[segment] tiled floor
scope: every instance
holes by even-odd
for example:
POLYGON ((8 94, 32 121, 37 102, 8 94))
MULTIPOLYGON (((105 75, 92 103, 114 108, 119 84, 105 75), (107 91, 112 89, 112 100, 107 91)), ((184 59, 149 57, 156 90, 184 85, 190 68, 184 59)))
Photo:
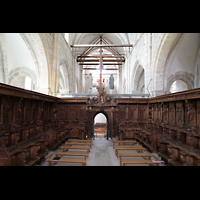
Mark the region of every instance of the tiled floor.
MULTIPOLYGON (((89 155, 86 160, 86 166, 120 166, 120 160, 115 154, 115 149, 113 149, 113 144, 111 139, 107 140, 103 137, 99 138, 96 138, 93 142, 90 151, 89 155)), ((41 163, 40 166, 48 166, 48 163, 46 162, 46 158, 50 157, 54 157, 53 151, 49 151, 45 158, 41 163)), ((81 164, 57 163, 52 166, 81 166, 81 164)), ((159 156, 155 153, 154 152, 154 156, 151 158, 154 160, 160 160, 159 156)), ((147 159, 148 158, 136 157, 136 158, 133 159, 147 159)), ((61 145, 54 151, 61 151, 60 147, 61 145)), ((138 153, 135 151, 126 151, 132 153, 138 153)), ((73 158, 82 158, 84 157, 80 157, 76 156, 77 157, 70 157, 73 158)), ((145 153, 149 152, 147 149, 143 152, 145 153)), ((71 151, 79 151, 77 150, 68 150, 71 151)), ((142 144, 136 143, 136 145, 140 145, 142 144)), ((165 164, 161 164, 161 166, 165 166, 165 164)), ((125 158, 128 159, 132 159, 134 158, 125 158)), ((141 165, 144 166, 150 166, 148 165, 141 165)))

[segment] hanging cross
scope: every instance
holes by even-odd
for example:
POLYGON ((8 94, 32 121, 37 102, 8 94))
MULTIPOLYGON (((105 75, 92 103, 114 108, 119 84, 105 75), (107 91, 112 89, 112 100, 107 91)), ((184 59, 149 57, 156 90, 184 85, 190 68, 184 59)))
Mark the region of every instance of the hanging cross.
MULTIPOLYGON (((102 92, 102 83, 103 85, 102 80, 102 70, 103 66, 102 55, 102 49, 100 46, 100 85, 99 94, 103 93, 102 92)), ((100 45, 102 45, 102 37, 100 37, 100 45)))
MULTIPOLYGON (((100 62, 100 69, 99 67, 100 73, 100 82, 99 93, 100 95, 103 94, 103 84, 102 77, 103 63, 104 61, 107 63, 104 65, 122 65, 122 62, 125 62, 125 60, 124 56, 120 55, 117 50, 112 47, 129 47, 129 49, 134 46, 130 44, 119 45, 111 44, 110 44, 103 39, 101 35, 100 38, 97 40, 92 44, 87 44, 71 45, 72 48, 83 48, 87 47, 87 49, 81 54, 82 55, 77 57, 77 62, 79 62, 79 65, 95 65, 98 63, 94 63, 95 62, 100 62), (88 60, 85 58, 98 58, 95 56, 87 56, 93 49, 95 47, 99 47, 100 49, 100 53, 99 60, 88 60), (114 56, 106 56, 106 57, 113 58, 109 60, 104 60, 103 59, 104 56, 102 56, 103 48, 106 47, 110 49, 114 56), (93 62, 93 63, 85 64, 84 62, 93 62), (114 57, 116 59, 113 59, 114 57), (104 44, 101 43, 103 42, 104 44)), ((89 71, 89 68, 88 69, 89 71)))

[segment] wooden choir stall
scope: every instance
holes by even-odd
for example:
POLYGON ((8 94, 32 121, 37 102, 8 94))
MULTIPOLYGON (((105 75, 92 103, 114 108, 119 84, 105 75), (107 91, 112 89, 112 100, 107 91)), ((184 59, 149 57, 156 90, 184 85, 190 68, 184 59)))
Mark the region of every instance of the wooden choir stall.
POLYGON ((101 93, 98 97, 88 98, 89 97, 59 98, 22 89, 1 83, 0 86, 0 166, 12 166, 25 165, 30 166, 40 162, 43 157, 51 150, 55 149, 61 143, 69 139, 77 139, 81 140, 94 137, 94 117, 99 113, 103 113, 107 119, 107 139, 116 137, 120 140, 134 140, 138 141, 152 152, 157 152, 168 165, 179 166, 200 166, 200 89, 196 89, 172 94, 164 95, 152 98, 117 98, 101 93))

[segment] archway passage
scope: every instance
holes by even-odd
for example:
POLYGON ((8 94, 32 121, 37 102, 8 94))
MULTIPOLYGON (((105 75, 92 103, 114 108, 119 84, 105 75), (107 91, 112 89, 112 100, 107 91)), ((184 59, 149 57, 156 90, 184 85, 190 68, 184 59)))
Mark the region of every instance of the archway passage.
POLYGON ((100 113, 96 115, 94 119, 94 135, 95 139, 98 139, 107 138, 107 120, 106 116, 102 113, 100 113))

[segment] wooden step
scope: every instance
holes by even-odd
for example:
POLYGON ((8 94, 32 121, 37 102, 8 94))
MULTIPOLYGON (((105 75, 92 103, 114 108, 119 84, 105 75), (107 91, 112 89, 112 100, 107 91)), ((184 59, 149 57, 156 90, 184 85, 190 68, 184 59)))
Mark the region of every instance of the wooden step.
POLYGON ((86 157, 88 157, 88 153, 84 152, 54 152, 53 154, 56 156, 84 156, 86 160, 86 157))
POLYGON ((163 161, 159 161, 147 160, 121 160, 121 165, 127 166, 125 165, 128 164, 147 164, 154 165, 152 164, 159 166, 160 166, 161 163, 163 163, 163 161))
POLYGON ((49 158, 45 160, 49 163, 49 166, 51 166, 52 162, 55 163, 81 163, 83 167, 84 166, 86 165, 86 159, 79 159, 65 158, 61 158, 58 160, 52 160, 55 158, 49 158))

